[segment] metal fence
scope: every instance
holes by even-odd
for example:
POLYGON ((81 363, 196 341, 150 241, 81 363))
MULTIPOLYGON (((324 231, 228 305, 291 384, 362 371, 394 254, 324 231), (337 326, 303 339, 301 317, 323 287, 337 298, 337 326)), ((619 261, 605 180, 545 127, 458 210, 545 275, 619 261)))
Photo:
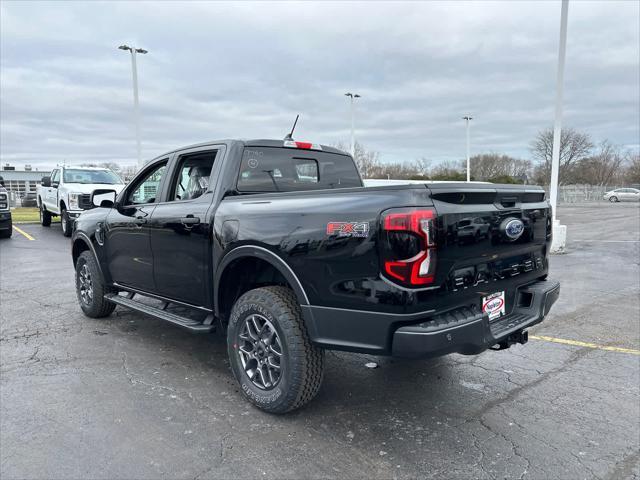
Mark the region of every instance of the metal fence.
MULTIPOLYGON (((563 186, 560 186, 558 192, 558 203, 573 203, 596 202, 604 202, 603 195, 609 191, 618 188, 623 188, 622 185, 601 186, 583 185, 567 185, 563 186)), ((547 197, 549 192, 549 187, 546 185, 547 197)))

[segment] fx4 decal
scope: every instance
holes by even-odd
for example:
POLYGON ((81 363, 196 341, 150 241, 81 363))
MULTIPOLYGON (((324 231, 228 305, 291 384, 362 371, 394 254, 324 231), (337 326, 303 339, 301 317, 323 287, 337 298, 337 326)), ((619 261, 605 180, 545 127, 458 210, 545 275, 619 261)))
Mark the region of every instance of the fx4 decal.
POLYGON ((328 222, 326 230, 327 235, 336 235, 339 237, 367 237, 369 232, 369 222, 328 222))

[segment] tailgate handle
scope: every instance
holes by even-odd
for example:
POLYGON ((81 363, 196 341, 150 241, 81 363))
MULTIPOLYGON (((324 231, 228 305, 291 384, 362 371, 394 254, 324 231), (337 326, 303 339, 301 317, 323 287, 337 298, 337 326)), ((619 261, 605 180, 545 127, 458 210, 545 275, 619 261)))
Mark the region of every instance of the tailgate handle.
POLYGON ((501 200, 501 205, 505 207, 514 207, 517 201, 518 201, 518 197, 503 197, 501 200))

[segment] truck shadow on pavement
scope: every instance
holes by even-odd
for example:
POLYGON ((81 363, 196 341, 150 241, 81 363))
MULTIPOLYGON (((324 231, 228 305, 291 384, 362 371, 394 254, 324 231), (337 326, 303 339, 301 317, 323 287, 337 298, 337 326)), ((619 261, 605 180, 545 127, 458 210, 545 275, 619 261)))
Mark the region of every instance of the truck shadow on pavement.
MULTIPOLYGON (((432 402, 444 401, 451 392, 447 386, 458 383, 454 372, 456 364, 444 358, 435 359, 409 360, 333 351, 325 351, 325 369, 323 385, 316 399, 307 406, 288 416, 324 415, 336 409, 343 411, 366 408, 371 414, 384 412, 391 405, 400 409, 404 405, 413 412, 417 406, 430 407, 432 402), (376 368, 366 367, 375 362, 376 368)), ((219 332, 206 335, 195 335, 159 321, 119 308, 107 322, 113 331, 121 336, 119 343, 126 352, 130 363, 139 362, 135 369, 138 374, 145 376, 161 370, 168 370, 163 382, 171 382, 173 375, 178 381, 191 371, 204 373, 208 380, 206 384, 210 391, 200 388, 197 395, 210 396, 210 401, 215 402, 218 390, 233 391, 236 405, 241 409, 252 408, 244 398, 229 368, 226 340, 219 332)), ((253 408, 256 415, 272 416, 253 408)), ((448 403, 456 403, 449 398, 448 403)))

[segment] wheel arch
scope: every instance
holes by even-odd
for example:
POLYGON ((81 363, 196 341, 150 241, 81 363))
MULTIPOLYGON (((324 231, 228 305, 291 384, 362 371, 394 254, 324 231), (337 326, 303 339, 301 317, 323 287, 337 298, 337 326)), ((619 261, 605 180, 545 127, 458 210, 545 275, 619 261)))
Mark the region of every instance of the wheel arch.
POLYGON ((82 252, 86 251, 90 251, 96 260, 100 273, 105 280, 106 278, 102 269, 102 265, 93 245, 90 238, 85 234, 81 232, 78 232, 73 240, 72 247, 72 257, 74 269, 75 269, 77 261, 82 252))
POLYGON ((289 287, 294 293, 299 305, 309 305, 309 301, 305 291, 300 281, 289 265, 280 257, 266 248, 255 246, 240 246, 229 252, 222 260, 216 272, 214 280, 214 303, 215 313, 218 318, 226 321, 235 301, 248 290, 268 285, 281 285, 289 287))
POLYGON ((89 242, 82 237, 78 237, 73 241, 72 248, 72 257, 74 268, 75 268, 78 259, 82 252, 87 251, 92 251, 91 247, 89 246, 89 242))

